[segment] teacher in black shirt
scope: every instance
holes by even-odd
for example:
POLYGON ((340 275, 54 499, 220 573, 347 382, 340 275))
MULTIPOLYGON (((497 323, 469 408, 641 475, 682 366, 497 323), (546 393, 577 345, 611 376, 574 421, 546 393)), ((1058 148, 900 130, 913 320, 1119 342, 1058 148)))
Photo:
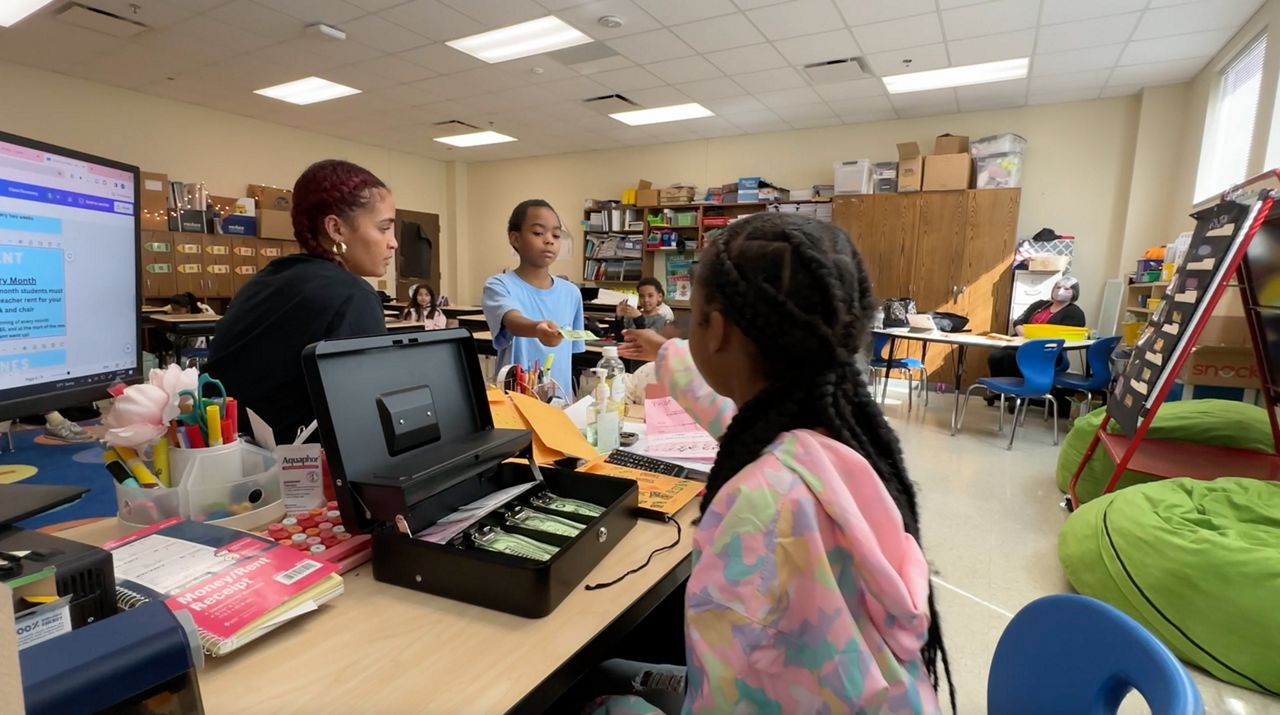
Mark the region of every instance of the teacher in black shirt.
POLYGON ((380 299, 365 277, 383 276, 396 250, 394 197, 384 183, 368 170, 343 160, 324 160, 312 165, 295 181, 291 214, 294 236, 304 253, 275 259, 239 290, 216 330, 206 371, 223 382, 228 394, 259 415, 273 428, 277 443, 291 443, 299 430, 315 418, 301 366, 301 353, 306 346, 327 339, 383 334, 386 330, 380 299))

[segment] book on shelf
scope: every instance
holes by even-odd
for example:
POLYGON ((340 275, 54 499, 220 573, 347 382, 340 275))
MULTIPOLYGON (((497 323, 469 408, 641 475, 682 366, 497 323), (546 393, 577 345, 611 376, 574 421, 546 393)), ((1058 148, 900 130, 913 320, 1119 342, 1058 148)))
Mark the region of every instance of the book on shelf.
POLYGON ((593 232, 604 232, 630 230, 629 226, 643 221, 640 211, 634 208, 611 207, 587 212, 586 230, 593 232))
POLYGON ((173 611, 188 611, 195 623, 205 653, 220 657, 339 596, 343 591, 343 578, 336 573, 337 566, 266 537, 222 526, 174 518, 156 523, 104 546, 113 554, 118 606, 127 609, 152 600, 161 600, 173 611))
POLYGON ((638 236, 624 236, 610 235, 608 236, 588 236, 585 240, 585 256, 589 259, 617 259, 640 258, 643 252, 643 238, 638 236))

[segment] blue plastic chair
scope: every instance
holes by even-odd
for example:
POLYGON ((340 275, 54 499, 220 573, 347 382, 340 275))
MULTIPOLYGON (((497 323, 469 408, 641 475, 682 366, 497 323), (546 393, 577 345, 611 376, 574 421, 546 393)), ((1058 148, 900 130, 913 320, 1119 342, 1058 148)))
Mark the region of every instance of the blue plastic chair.
POLYGON ((1093 392, 1104 393, 1108 391, 1112 376, 1111 365, 1111 357, 1120 339, 1119 335, 1101 339, 1089 346, 1086 355, 1087 374, 1083 375, 1076 373, 1060 372, 1055 376, 1054 387, 1082 391, 1086 394, 1085 415, 1091 411, 1093 392))
POLYGON ((1062 339, 1029 340, 1018 347, 1015 359, 1023 377, 984 377, 966 390, 957 425, 957 430, 961 429, 970 395, 975 388, 986 388, 987 394, 1000 395, 999 430, 1003 431, 1004 400, 1007 395, 1015 398, 1013 425, 1006 450, 1011 449, 1020 421, 1025 419, 1026 408, 1032 398, 1044 398, 1053 411, 1053 444, 1058 445, 1057 405, 1051 394, 1054 384, 1057 363, 1066 342, 1062 339))
POLYGON ((927 378, 927 371, 922 360, 913 357, 895 358, 890 359, 885 356, 885 351, 891 340, 890 336, 874 333, 871 357, 868 363, 875 376, 877 371, 884 371, 884 382, 880 402, 884 402, 887 396, 888 378, 890 372, 894 370, 902 371, 907 375, 908 383, 908 411, 912 411, 913 393, 914 389, 913 374, 918 370, 920 375, 920 388, 924 395, 925 405, 928 405, 927 378))
POLYGON ((987 712, 991 715, 1099 715, 1116 713, 1125 696, 1134 688, 1142 695, 1154 715, 1203 715, 1203 700, 1189 673, 1165 645, 1125 613, 1099 600, 1075 594, 1060 594, 1037 599, 1018 612, 1003 632, 996 648, 988 677, 987 712))

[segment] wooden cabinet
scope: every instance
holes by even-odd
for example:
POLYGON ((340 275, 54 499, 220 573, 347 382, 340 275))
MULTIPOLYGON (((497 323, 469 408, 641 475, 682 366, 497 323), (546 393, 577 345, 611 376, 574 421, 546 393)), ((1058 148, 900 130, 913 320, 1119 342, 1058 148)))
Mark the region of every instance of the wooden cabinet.
POLYGON ((234 291, 234 284, 232 266, 232 247, 234 237, 223 235, 204 235, 202 239, 204 254, 204 291, 202 295, 206 297, 230 297, 234 291))
MULTIPOLYGON (((970 331, 977 333, 1003 329, 1010 299, 1012 254, 1015 248, 1020 189, 991 189, 978 190, 839 196, 833 199, 833 222, 848 233, 861 253, 878 299, 912 297, 919 312, 946 311, 968 316, 970 331)), ((934 381, 952 382, 949 346, 932 345, 925 359, 934 381)), ((984 356, 975 352, 969 363, 965 385, 986 371, 984 356)), ((898 347, 898 356, 909 353, 920 356, 919 343, 898 347)))
POLYGON ((144 298, 168 299, 177 292, 177 283, 174 262, 174 247, 172 234, 166 231, 155 231, 143 230, 140 234, 142 293, 144 298))
POLYGON ((233 290, 237 291, 256 274, 258 267, 258 239, 254 237, 240 236, 233 236, 232 241, 232 258, 231 256, 233 290))
POLYGON ((396 286, 386 288, 387 292, 393 293, 402 300, 409 300, 408 290, 412 286, 426 280, 437 293, 440 289, 440 266, 441 262, 440 247, 440 221, 438 215, 426 212, 398 209, 396 213, 396 234, 398 245, 396 252, 396 286))
MULTIPOLYGON (((284 250, 287 246, 285 241, 269 239, 257 239, 257 265, 259 270, 266 267, 271 261, 284 255, 284 250)), ((296 242, 287 242, 295 246, 296 242)))
POLYGON ((203 234, 172 233, 175 255, 175 293, 191 293, 199 297, 206 297, 205 283, 203 234))

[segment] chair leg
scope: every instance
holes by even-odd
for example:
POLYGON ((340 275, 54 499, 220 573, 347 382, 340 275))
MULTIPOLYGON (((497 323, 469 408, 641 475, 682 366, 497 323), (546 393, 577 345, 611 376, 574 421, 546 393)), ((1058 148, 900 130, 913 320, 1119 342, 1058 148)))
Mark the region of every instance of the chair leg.
POLYGON ((958 432, 962 428, 963 422, 967 409, 968 400, 973 390, 983 386, 976 384, 970 386, 964 393, 964 399, 960 404, 959 413, 956 422, 956 431, 958 432))
POLYGON ((1053 445, 1057 446, 1059 442, 1058 433, 1058 412, 1056 399, 1049 398, 1052 400, 1053 422, 1053 445))
POLYGON ((1048 400, 1046 400, 1043 406, 1043 411, 1042 420, 1047 421, 1049 417, 1049 411, 1048 400))
POLYGON ((908 410, 909 415, 913 409, 913 401, 915 388, 914 373, 911 369, 906 369, 902 371, 905 373, 908 384, 908 410))
POLYGON ((890 370, 885 367, 882 378, 884 383, 881 388, 881 404, 884 404, 887 398, 887 389, 889 380, 890 370))
POLYGON ((1001 392, 998 413, 998 431, 1002 433, 1004 425, 1005 405, 1005 395, 1001 392))
POLYGON ((1019 397, 1015 399, 1015 405, 1011 431, 1009 441, 1006 447, 1007 451, 1011 450, 1020 420, 1020 416, 1025 417, 1027 401, 1019 397))

